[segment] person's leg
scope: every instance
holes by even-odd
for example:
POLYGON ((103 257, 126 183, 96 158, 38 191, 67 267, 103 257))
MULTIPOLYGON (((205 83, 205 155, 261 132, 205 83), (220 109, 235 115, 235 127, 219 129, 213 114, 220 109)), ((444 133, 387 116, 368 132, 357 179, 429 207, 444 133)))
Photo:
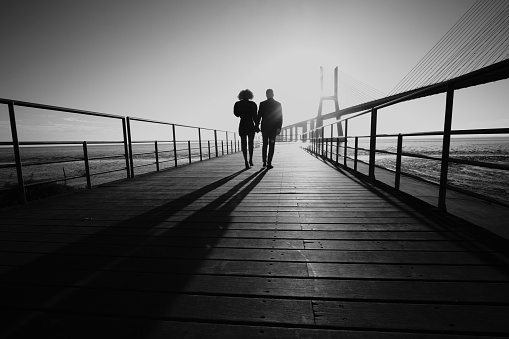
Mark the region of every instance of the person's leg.
POLYGON ((269 142, 268 149, 268 157, 267 166, 271 168, 272 168, 272 161, 274 153, 275 147, 275 145, 276 133, 271 133, 268 137, 268 144, 269 142))
POLYGON ((246 168, 249 168, 249 164, 247 160, 247 135, 241 135, 241 147, 243 155, 245 162, 246 168))
POLYGON ((248 137, 249 157, 249 162, 250 166, 253 166, 253 161, 254 143, 254 132, 253 134, 249 134, 248 137))
POLYGON ((266 166, 267 156, 267 149, 269 141, 268 135, 266 133, 262 133, 262 138, 263 142, 262 149, 262 157, 263 165, 266 166))

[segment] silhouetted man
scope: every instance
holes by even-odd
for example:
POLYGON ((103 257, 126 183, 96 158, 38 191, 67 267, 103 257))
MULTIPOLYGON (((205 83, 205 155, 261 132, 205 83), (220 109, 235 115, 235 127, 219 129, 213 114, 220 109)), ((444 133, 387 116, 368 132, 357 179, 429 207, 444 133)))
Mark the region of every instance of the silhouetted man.
POLYGON ((273 99, 274 94, 272 89, 267 89, 266 94, 267 100, 260 103, 257 117, 258 125, 261 121, 261 128, 263 143, 262 152, 263 167, 267 166, 267 170, 273 168, 272 161, 274 153, 276 137, 281 132, 283 118, 282 117, 282 108, 280 103, 273 99), (268 149, 268 158, 267 155, 267 147, 268 149))

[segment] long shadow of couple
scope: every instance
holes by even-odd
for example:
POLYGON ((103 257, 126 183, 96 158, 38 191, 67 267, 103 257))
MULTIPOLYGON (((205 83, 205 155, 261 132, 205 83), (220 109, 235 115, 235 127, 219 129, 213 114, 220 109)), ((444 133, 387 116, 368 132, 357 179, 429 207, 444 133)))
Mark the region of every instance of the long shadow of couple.
MULTIPOLYGON (((124 318, 152 320, 164 318, 182 289, 207 259, 207 248, 175 246, 183 232, 195 238, 206 237, 208 248, 212 247, 227 231, 232 220, 231 213, 262 180, 267 170, 262 169, 241 180, 216 198, 184 217, 180 217, 182 209, 194 203, 200 206, 198 200, 205 195, 223 187, 247 170, 239 171, 125 221, 115 223, 98 232, 43 255, 27 264, 3 273, 0 277, 2 288, 1 292, 6 323, 10 324, 0 334, 15 337, 25 337, 30 334, 41 333, 76 336, 78 331, 84 334, 95 329, 94 323, 106 326, 124 318)), ((148 323, 137 321, 136 335, 140 337, 151 331, 148 323)))

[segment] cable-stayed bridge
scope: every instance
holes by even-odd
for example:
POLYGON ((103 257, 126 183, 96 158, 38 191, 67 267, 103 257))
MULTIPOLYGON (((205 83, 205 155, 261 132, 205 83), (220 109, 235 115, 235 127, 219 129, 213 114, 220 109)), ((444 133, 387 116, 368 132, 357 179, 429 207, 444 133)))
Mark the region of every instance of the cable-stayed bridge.
MULTIPOLYGON (((508 78, 509 40, 509 4, 505 1, 477 1, 461 18, 394 88, 387 96, 361 81, 336 68, 334 72, 334 93, 329 96, 322 96, 317 116, 304 121, 286 126, 283 134, 286 139, 302 138, 307 139, 309 130, 322 128, 324 120, 334 119, 339 120, 346 115, 368 113, 372 110, 396 104, 403 101, 411 100, 452 90, 457 90, 508 78), (335 104, 335 111, 323 114, 322 109, 323 100, 332 100, 335 104)), ((342 126, 338 124, 338 135, 343 136, 342 126)), ((322 71, 322 86, 323 90, 323 68, 322 71)))

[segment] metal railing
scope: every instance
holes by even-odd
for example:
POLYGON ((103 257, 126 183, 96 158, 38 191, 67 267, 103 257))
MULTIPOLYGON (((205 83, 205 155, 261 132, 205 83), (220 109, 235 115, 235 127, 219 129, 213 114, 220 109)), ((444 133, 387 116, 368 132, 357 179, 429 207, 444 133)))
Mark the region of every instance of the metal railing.
POLYGON ((12 138, 12 142, 0 142, 0 148, 12 148, 14 155, 14 161, 0 163, 0 169, 16 169, 17 182, 0 188, 0 192, 17 190, 19 202, 26 203, 27 199, 27 189, 35 186, 81 179, 86 180, 86 187, 90 189, 93 185, 93 178, 98 176, 121 172, 125 171, 125 178, 134 178, 135 172, 146 173, 145 168, 152 166, 156 171, 160 171, 163 167, 175 167, 240 151, 240 142, 234 132, 183 125, 166 122, 73 109, 5 99, 0 99, 0 103, 8 106, 10 125, 12 138), (120 121, 118 128, 122 130, 123 140, 111 141, 20 141, 18 137, 18 128, 15 111, 16 106, 54 111, 112 119, 120 121), (81 156, 69 157, 47 161, 22 161, 22 147, 82 147, 81 156), (24 172, 27 168, 48 165, 70 164, 80 167, 76 164, 82 163, 81 173, 67 176, 64 168, 64 177, 53 178, 42 180, 29 181, 24 176, 24 172), (161 140, 145 141, 133 140, 132 131, 132 121, 166 126, 170 128, 167 140, 161 140), (120 153, 95 156, 89 156, 91 147, 111 147, 115 146, 121 149, 120 153), (193 130, 196 134, 196 139, 179 140, 176 131, 177 127, 193 130), (114 166, 107 169, 101 169, 97 165, 102 161, 114 161, 114 166), (202 134, 205 130, 214 136, 207 140, 202 139, 202 134), (132 151, 137 147, 144 147, 143 151, 132 151), (161 146, 168 146, 165 151, 161 146))
MULTIPOLYGON (((449 164, 459 164, 499 170, 509 173, 509 165, 505 164, 455 158, 450 156, 451 136, 494 135, 509 135, 509 128, 451 130, 453 91, 452 86, 448 86, 447 91, 444 130, 440 131, 423 132, 400 134, 377 134, 377 109, 398 103, 403 100, 397 100, 348 117, 344 117, 330 124, 310 130, 308 135, 309 143, 308 150, 334 163, 375 180, 375 168, 379 168, 394 174, 394 181, 393 185, 396 190, 400 190, 401 178, 405 176, 423 182, 437 186, 439 191, 437 206, 442 209, 446 210, 446 192, 450 189, 508 207, 509 204, 475 192, 448 184, 449 164), (402 157, 417 158, 439 162, 440 173, 437 182, 423 178, 417 175, 402 170, 402 157), (434 156, 403 151, 403 140, 409 137, 442 137, 441 156, 434 156), (371 114, 370 135, 348 135, 348 122, 364 114, 371 114), (377 154, 396 156, 395 168, 393 169, 376 164, 375 159, 377 154), (396 151, 377 149, 377 139, 392 138, 397 140, 396 151), (334 127, 343 121, 344 126, 344 136, 334 136, 334 127), (367 139, 369 147, 359 147, 359 140, 367 139), (359 171, 359 164, 364 164, 368 171, 367 175, 359 171), (367 161, 361 160, 359 156, 359 151, 364 154, 367 161), (353 138, 354 145, 350 146, 353 138)), ((404 100, 409 100, 406 96, 404 100)))

